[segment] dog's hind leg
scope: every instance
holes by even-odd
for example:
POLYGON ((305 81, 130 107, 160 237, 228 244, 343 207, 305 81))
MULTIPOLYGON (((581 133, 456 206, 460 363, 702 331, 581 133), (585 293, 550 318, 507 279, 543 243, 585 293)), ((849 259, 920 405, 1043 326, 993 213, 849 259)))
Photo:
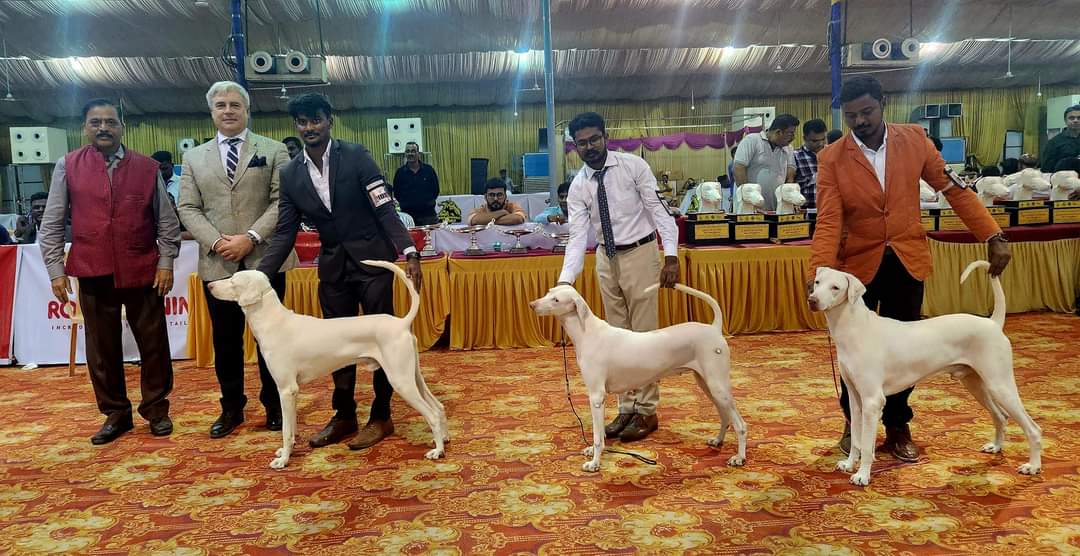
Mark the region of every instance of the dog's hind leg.
POLYGON ((408 356, 396 356, 394 357, 384 357, 380 362, 394 391, 399 394, 406 402, 420 413, 431 429, 436 447, 425 454, 426 459, 438 459, 444 455, 444 437, 438 413, 428 402, 420 392, 415 376, 415 362, 410 360, 408 356))
POLYGON ((1005 439, 1006 421, 1006 416, 993 400, 986 390, 980 375, 969 369, 958 377, 960 381, 979 403, 984 406, 991 415, 995 427, 994 440, 983 445, 980 450, 986 453, 1000 453, 1005 439))
POLYGON ((708 372, 707 379, 695 365, 688 366, 694 370, 694 376, 699 385, 716 407, 721 418, 721 427, 717 436, 707 441, 708 445, 717 448, 721 447, 729 426, 733 426, 737 437, 737 452, 727 462, 729 466, 742 466, 745 462, 746 438, 746 426, 737 409, 729 387, 723 383, 716 370, 708 372))
MULTIPOLYGON (((1016 421, 1024 432, 1029 444, 1029 462, 1018 467, 1018 472, 1029 475, 1038 474, 1041 470, 1041 428, 1033 421, 1024 408, 1019 396, 1014 376, 1012 372, 1010 360, 997 363, 998 367, 1002 367, 992 374, 1001 382, 992 383, 984 378, 986 389, 993 401, 1014 420, 1016 421)), ((982 372, 982 377, 988 377, 990 373, 982 372)))
POLYGON ((282 430, 283 446, 276 453, 276 457, 270 462, 270 467, 276 469, 282 469, 288 464, 295 442, 297 415, 296 401, 299 388, 297 384, 293 383, 280 386, 278 390, 282 414, 282 430))
POLYGON ((449 430, 444 406, 433 394, 426 384, 425 380, 420 368, 418 354, 415 357, 415 377, 418 390, 424 398, 437 413, 441 432, 444 442, 448 442, 450 438, 449 430))

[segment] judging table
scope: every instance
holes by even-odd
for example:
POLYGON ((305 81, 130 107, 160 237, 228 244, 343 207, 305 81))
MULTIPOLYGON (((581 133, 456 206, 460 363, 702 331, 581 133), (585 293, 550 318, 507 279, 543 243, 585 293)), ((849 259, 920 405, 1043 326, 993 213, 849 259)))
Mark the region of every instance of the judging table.
MULTIPOLYGON (((476 257, 457 252, 423 260, 422 309, 413 327, 421 349, 429 349, 449 326, 449 347, 456 350, 552 346, 563 337, 556 318, 535 316, 527 303, 543 295, 556 281, 564 256, 533 248, 528 254, 494 253, 476 257)), ((789 330, 825 329, 824 316, 808 310, 803 290, 809 266, 809 241, 779 244, 679 248, 681 282, 714 296, 722 308, 725 334, 789 330)), ((1014 258, 1002 278, 1010 312, 1041 310, 1071 312, 1080 289, 1080 224, 1007 229, 1014 258)), ((935 270, 926 282, 923 313, 928 316, 960 312, 989 314, 993 303, 986 274, 978 273, 961 287, 958 277, 969 261, 986 258, 986 247, 964 232, 934 232, 927 235, 935 270)), ((687 295, 665 289, 659 299, 659 322, 662 327, 686 321, 711 322, 712 316, 706 305, 687 295)), ((201 286, 191 276, 192 325, 189 329, 189 349, 200 366, 212 362, 211 338, 201 286)), ((290 271, 286 303, 301 313, 318 315, 317 274, 313 267, 290 271)), ((595 273, 595 254, 589 253, 576 285, 596 315, 604 315, 595 273)), ((400 316, 408 308, 403 287, 395 286, 395 306, 400 316)), ((253 344, 248 344, 249 361, 254 361, 253 344)))

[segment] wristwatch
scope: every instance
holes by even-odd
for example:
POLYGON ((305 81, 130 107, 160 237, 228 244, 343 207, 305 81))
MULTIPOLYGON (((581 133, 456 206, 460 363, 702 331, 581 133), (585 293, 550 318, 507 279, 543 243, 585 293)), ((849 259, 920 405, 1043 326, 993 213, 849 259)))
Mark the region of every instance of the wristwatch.
POLYGON ((249 230, 246 233, 253 245, 257 245, 260 243, 259 239, 255 234, 255 233, 249 230))

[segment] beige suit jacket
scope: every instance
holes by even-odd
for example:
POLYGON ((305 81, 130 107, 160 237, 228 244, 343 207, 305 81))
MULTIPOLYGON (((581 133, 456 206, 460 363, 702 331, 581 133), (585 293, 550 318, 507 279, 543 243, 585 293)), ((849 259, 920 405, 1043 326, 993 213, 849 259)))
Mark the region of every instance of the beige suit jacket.
MULTIPOLYGON (((230 184, 223 164, 216 138, 184 153, 180 183, 179 216, 184 225, 200 244, 199 276, 203 280, 209 281, 227 278, 239 269, 239 263, 226 260, 212 250, 213 244, 223 235, 243 234, 252 229, 262 240, 243 260, 245 269, 256 269, 273 234, 278 219, 279 171, 290 160, 284 144, 249 131, 240 151, 235 180, 230 184), (258 165, 258 160, 265 159, 265 165, 258 165)), ((296 252, 291 252, 280 270, 289 270, 297 265, 296 252)))

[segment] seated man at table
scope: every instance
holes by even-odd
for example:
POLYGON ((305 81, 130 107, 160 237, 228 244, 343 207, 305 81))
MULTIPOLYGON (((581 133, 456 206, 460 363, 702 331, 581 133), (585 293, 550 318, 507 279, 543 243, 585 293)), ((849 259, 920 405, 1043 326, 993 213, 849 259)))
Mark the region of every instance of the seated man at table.
POLYGON ((550 206, 534 218, 534 222, 542 224, 554 223, 557 224, 566 224, 568 219, 567 199, 571 182, 564 182, 557 187, 558 204, 554 206, 550 206))
POLYGON ((505 183, 500 178, 491 178, 486 183, 485 206, 474 208, 468 219, 468 225, 485 225, 491 222, 501 225, 518 225, 524 223, 526 219, 526 212, 522 207, 507 199, 507 192, 505 183))

